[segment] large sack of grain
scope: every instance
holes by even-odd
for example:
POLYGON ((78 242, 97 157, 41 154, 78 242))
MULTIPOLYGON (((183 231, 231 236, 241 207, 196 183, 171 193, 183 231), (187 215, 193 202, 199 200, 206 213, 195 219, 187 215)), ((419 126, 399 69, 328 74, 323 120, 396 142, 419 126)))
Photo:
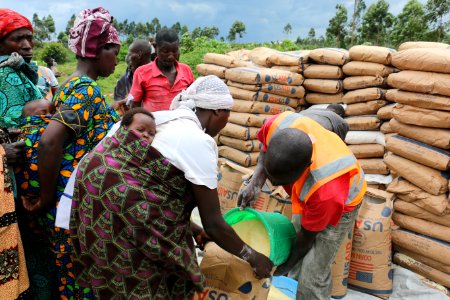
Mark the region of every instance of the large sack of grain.
POLYGON ((370 130, 375 130, 379 129, 381 123, 377 116, 372 116, 368 115, 366 116, 359 116, 349 117, 345 118, 349 126, 349 130, 361 131, 370 130))
POLYGON ((219 164, 219 168, 217 190, 220 204, 220 208, 222 213, 223 214, 237 206, 237 197, 242 183, 248 174, 252 174, 250 170, 237 166, 237 165, 227 161, 220 161, 219 164))
POLYGON ((236 59, 230 55, 213 53, 206 53, 203 58, 204 63, 208 64, 212 64, 222 66, 229 68, 231 68, 245 66, 246 64, 245 62, 239 59, 236 59))
POLYGON ((394 68, 392 67, 386 66, 382 64, 368 62, 352 61, 343 66, 343 72, 348 76, 378 76, 385 77, 394 72, 394 68))
POLYGON ((239 164, 242 166, 247 167, 253 166, 257 164, 257 160, 259 155, 259 152, 246 152, 235 149, 228 146, 220 146, 218 147, 220 156, 230 160, 239 164))
POLYGON ((389 174, 389 170, 382 158, 367 158, 363 159, 358 159, 359 162, 361 167, 366 174, 378 174, 385 175, 389 174))
POLYGON ((395 224, 403 228, 419 233, 424 234, 429 236, 443 241, 450 242, 450 227, 448 227, 438 224, 421 219, 395 212, 393 215, 393 220, 395 224))
POLYGON ((397 53, 392 56, 392 64, 399 69, 404 70, 412 70, 432 72, 445 73, 450 74, 450 53, 449 49, 429 48, 428 49, 422 48, 418 48, 414 49, 408 49, 397 53))
POLYGON ((392 114, 392 110, 395 105, 395 103, 388 105, 382 107, 378 110, 377 115, 381 120, 389 120, 393 118, 392 114))
POLYGON ((351 47, 349 50, 351 61, 361 61, 370 62, 388 65, 391 64, 391 55, 395 53, 396 50, 384 47, 376 46, 372 46, 359 45, 351 47))
POLYGON ((303 74, 305 78, 317 79, 340 79, 344 77, 344 75, 341 67, 337 66, 327 65, 310 65, 303 73, 303 74))
POLYGON ((337 65, 341 66, 345 64, 349 61, 349 54, 348 50, 337 48, 318 48, 320 49, 315 49, 310 52, 309 58, 317 62, 325 64, 333 65, 337 65))
POLYGON ((354 288, 387 299, 392 292, 391 238, 391 219, 394 195, 383 191, 368 188, 357 217, 355 225, 349 275, 349 285, 354 288))
POLYGON ((223 135, 219 135, 219 142, 223 145, 239 150, 249 152, 259 152, 259 151, 261 147, 261 143, 257 140, 248 140, 244 141, 239 139, 234 138, 225 136, 223 135))
POLYGON ((383 133, 375 131, 349 131, 346 136, 344 141, 348 144, 352 145, 367 144, 379 144, 384 146, 385 144, 385 136, 383 133))
POLYGON ((447 287, 450 288, 450 275, 444 273, 438 270, 424 264, 406 255, 397 252, 394 256, 394 262, 401 266, 421 275, 447 287))
POLYGON ((380 131, 385 134, 395 134, 395 131, 390 127, 390 123, 389 122, 386 122, 382 123, 380 127, 380 131))
POLYGON ((272 65, 287 66, 298 66, 308 61, 308 59, 310 51, 308 50, 304 50, 304 51, 282 52, 277 51, 273 53, 269 56, 269 60, 272 65))
POLYGON ((223 135, 235 138, 242 140, 252 140, 256 139, 256 134, 259 129, 258 127, 247 127, 231 123, 227 123, 227 124, 219 133, 223 135))
POLYGON ((368 115, 372 115, 376 114, 381 107, 385 106, 388 102, 383 100, 375 100, 371 101, 359 103, 348 104, 345 113, 346 116, 351 116, 368 115))
POLYGON ((438 224, 450 228, 450 215, 445 215, 441 216, 439 215, 433 214, 412 203, 398 199, 397 199, 394 204, 395 211, 403 214, 409 216, 421 219, 438 224))
POLYGON ((394 244, 411 251, 434 260, 439 261, 446 265, 450 265, 450 244, 442 241, 439 241, 430 237, 409 231, 401 229, 397 229, 392 231, 392 241, 394 244))
POLYGON ((428 42, 419 41, 415 42, 405 42, 400 45, 398 50, 401 51, 409 49, 418 48, 435 48, 450 49, 450 45, 449 45, 445 43, 433 42, 428 42))
POLYGON ((294 66, 281 66, 275 65, 271 67, 273 69, 287 71, 295 73, 302 73, 305 67, 304 65, 294 66))
POLYGON ((225 71, 225 79, 243 83, 251 84, 274 83, 290 85, 295 85, 297 86, 303 84, 303 76, 299 74, 286 71, 266 68, 259 68, 244 67, 240 68, 230 68, 225 71))
POLYGON ((373 88, 358 89, 358 90, 349 91, 345 94, 343 98, 343 102, 347 104, 357 103, 361 102, 365 102, 373 100, 383 99, 386 92, 387 91, 380 88, 373 87, 373 88))
POLYGON ((237 50, 231 51, 226 53, 226 55, 228 55, 236 59, 244 61, 249 61, 248 53, 252 50, 244 49, 239 49, 241 50, 237 50))
POLYGON ((389 153, 385 156, 384 160, 388 167, 399 175, 421 188, 427 192, 434 195, 439 195, 444 193, 448 191, 448 180, 445 176, 445 174, 439 171, 423 165, 404 158, 391 153, 389 153))
POLYGON ((245 126, 262 127, 262 126, 264 122, 267 118, 271 117, 271 115, 265 114, 253 114, 247 113, 231 112, 228 121, 232 123, 245 126))
POLYGON ((303 83, 303 85, 307 90, 320 93, 332 94, 336 94, 337 93, 342 92, 343 88, 342 82, 341 80, 323 79, 305 79, 303 83))
POLYGON ((450 149, 450 130, 446 129, 429 128, 413 125, 402 123, 393 118, 390 121, 390 125, 392 129, 396 132, 401 135, 427 144, 433 146, 444 149, 450 149))
POLYGON ((229 80, 227 82, 227 86, 232 87, 233 87, 250 91, 252 91, 256 92, 261 90, 261 84, 246 84, 229 80))
POLYGON ((398 104, 393 108, 392 113, 393 117, 400 122, 407 124, 418 125, 418 126, 438 128, 450 128, 450 111, 445 111, 431 110, 402 104, 398 104))
POLYGON ((281 113, 287 111, 296 111, 292 107, 285 105, 275 104, 271 103, 267 103, 256 101, 251 101, 236 99, 234 99, 233 108, 232 106, 232 111, 237 112, 247 113, 264 114, 268 114, 273 115, 281 113))
POLYGON ((258 101, 272 103, 276 104, 287 105, 293 108, 295 108, 302 104, 306 104, 305 103, 303 99, 293 98, 288 97, 269 93, 259 92, 258 92, 256 100, 258 101))
POLYGON ((338 103, 342 103, 342 99, 344 95, 343 93, 332 94, 314 93, 307 93, 305 96, 305 100, 307 103, 314 104, 325 104, 338 103))
POLYGON ((450 274, 450 265, 445 265, 440 262, 434 260, 424 256, 398 246, 396 246, 393 248, 401 253, 406 255, 424 264, 441 271, 447 274, 450 274))
POLYGON ((256 100, 258 92, 252 91, 231 86, 228 86, 228 88, 232 97, 236 99, 239 99, 252 101, 256 100))
POLYGON ((277 84, 269 83, 267 84, 263 84, 261 87, 261 91, 264 92, 288 97, 297 98, 303 98, 305 94, 305 90, 303 86, 296 86, 277 84))
POLYGON ((203 64, 198 64, 196 67, 196 71, 197 69, 198 73, 204 76, 211 75, 215 75, 220 78, 225 78, 225 71, 227 68, 222 66, 210 64, 201 63, 203 64))
POLYGON ((418 71, 414 71, 406 70, 398 73, 390 74, 386 82, 391 86, 395 88, 407 91, 420 93, 437 94, 446 96, 450 96, 450 74, 445 74, 439 73, 418 71))
POLYGON ((362 89, 372 87, 380 87, 384 85, 384 78, 380 76, 349 76, 351 77, 346 77, 343 81, 343 83, 344 89, 349 90, 362 89))
POLYGON ((450 111, 450 97, 435 95, 426 94, 420 93, 409 92, 396 89, 389 89, 386 94, 385 98, 390 101, 408 105, 419 107, 427 109, 432 109, 450 111))
POLYGON ((353 153, 357 159, 368 158, 379 158, 384 156, 385 150, 384 146, 379 144, 361 144, 359 145, 348 145, 349 148, 353 153))
POLYGON ((404 179, 400 177, 396 177, 388 186, 386 190, 392 193, 395 193, 397 197, 404 201, 411 203, 431 213, 436 215, 440 215, 444 214, 448 204, 447 194, 441 194, 437 196, 428 193, 404 179))
POLYGON ((424 165, 438 170, 445 171, 450 168, 450 152, 437 148, 433 147, 417 141, 399 135, 395 135, 388 138, 386 144, 386 148, 393 153, 408 159, 424 165))
POLYGON ((353 230, 349 231, 346 237, 343 241, 337 253, 334 261, 331 267, 332 285, 332 293, 331 291, 332 298, 337 299, 343 298, 347 293, 348 278, 350 266, 350 261, 352 248, 353 230))
POLYGON ((272 54, 277 53, 279 52, 276 50, 264 47, 257 47, 250 51, 248 54, 249 59, 253 62, 259 65, 267 67, 270 67, 272 64, 269 58, 272 54))

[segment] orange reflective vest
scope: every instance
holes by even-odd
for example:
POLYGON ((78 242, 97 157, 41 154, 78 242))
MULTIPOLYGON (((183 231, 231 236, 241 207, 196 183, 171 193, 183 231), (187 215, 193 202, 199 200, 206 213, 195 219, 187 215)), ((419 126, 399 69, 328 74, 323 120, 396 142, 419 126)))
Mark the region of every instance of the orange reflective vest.
POLYGON ((286 128, 296 128, 308 134, 312 142, 312 163, 297 180, 293 185, 291 197, 292 203, 292 213, 297 214, 302 214, 301 202, 306 203, 311 196, 316 191, 322 186, 334 179, 346 173, 350 173, 350 187, 348 197, 345 203, 348 206, 356 206, 361 202, 366 191, 367 185, 364 178, 364 174, 357 160, 351 151, 341 139, 334 133, 326 129, 312 119, 293 112, 284 112, 277 117, 271 125, 266 138, 268 146, 270 143, 271 136, 279 130, 286 128))

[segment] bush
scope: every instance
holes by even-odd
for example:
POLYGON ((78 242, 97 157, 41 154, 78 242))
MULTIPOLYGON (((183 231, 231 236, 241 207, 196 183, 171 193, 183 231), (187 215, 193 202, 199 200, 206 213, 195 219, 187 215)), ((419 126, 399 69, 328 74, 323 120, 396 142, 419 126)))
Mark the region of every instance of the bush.
POLYGON ((68 52, 69 50, 58 42, 48 42, 50 43, 45 43, 45 44, 40 52, 40 56, 41 60, 45 61, 50 57, 54 59, 58 64, 63 63, 67 61, 68 52))

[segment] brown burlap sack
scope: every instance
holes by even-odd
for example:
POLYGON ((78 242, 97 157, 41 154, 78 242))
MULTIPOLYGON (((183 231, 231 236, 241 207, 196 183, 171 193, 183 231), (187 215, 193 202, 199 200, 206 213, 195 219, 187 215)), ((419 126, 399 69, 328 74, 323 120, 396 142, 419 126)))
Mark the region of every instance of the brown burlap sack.
POLYGON ((388 192, 395 193, 397 197, 404 201, 411 203, 431 213, 436 215, 440 215, 444 214, 448 203, 447 194, 441 194, 437 196, 428 193, 404 179, 400 177, 396 177, 387 187, 388 192))
POLYGON ((248 140, 244 141, 239 139, 228 137, 223 135, 219 135, 219 142, 223 145, 242 151, 249 152, 259 152, 259 151, 261 147, 261 144, 258 139, 254 140, 248 140))
POLYGON ((390 101, 408 105, 419 107, 427 109, 432 109, 450 111, 450 97, 435 95, 402 91, 397 89, 389 89, 386 94, 385 98, 390 101))
POLYGON ((252 173, 251 171, 224 160, 219 160, 219 168, 217 190, 220 204, 220 208, 222 213, 223 214, 232 209, 237 207, 237 197, 242 183, 248 174, 252 173))
POLYGON ((215 75, 220 78, 225 78, 225 71, 227 68, 222 66, 210 64, 206 64, 202 63, 204 64, 198 64, 196 67, 196 71, 197 69, 198 73, 204 76, 211 75, 215 75))
POLYGON ((390 125, 392 129, 396 132, 401 135, 415 140, 420 141, 429 145, 444 149, 450 149, 450 130, 446 129, 440 129, 423 127, 414 125, 406 124, 400 122, 393 118, 390 121, 390 125))
POLYGON ((344 77, 344 75, 341 67, 337 66, 327 65, 310 65, 303 73, 303 74, 305 78, 317 79, 340 79, 344 77))
POLYGON ((309 55, 309 58, 317 62, 325 64, 333 65, 337 65, 341 66, 345 64, 349 61, 349 54, 348 50, 337 48, 321 48, 312 50, 311 51, 309 55))
POLYGON ((262 126, 264 122, 267 118, 271 117, 271 115, 263 114, 239 113, 240 112, 231 112, 228 121, 232 123, 244 126, 262 127, 262 126))
POLYGON ((358 90, 349 91, 345 94, 343 98, 343 102, 347 104, 357 103, 361 102, 365 102, 373 100, 383 99, 386 92, 387 91, 380 88, 373 87, 373 88, 358 89, 358 90))
POLYGON ((389 122, 385 122, 383 123, 382 123, 380 127, 380 131, 385 134, 391 134, 396 132, 390 127, 390 123, 389 122))
POLYGON ((262 66, 269 67, 272 65, 272 64, 269 58, 272 54, 276 53, 279 51, 270 48, 262 47, 257 47, 250 51, 248 54, 249 59, 255 63, 262 66))
POLYGON ((299 86, 303 83, 303 76, 299 74, 286 71, 266 68, 259 68, 244 67, 240 68, 230 68, 225 71, 225 79, 243 83, 251 84, 274 83, 299 86))
POLYGON ((416 71, 411 71, 407 70, 403 71, 389 75, 387 82, 389 85, 395 88, 407 91, 421 93, 435 94, 447 96, 450 96, 450 74, 446 74, 430 72, 416 71))
POLYGON ((227 123, 227 124, 219 133, 223 135, 235 138, 242 140, 252 140, 256 139, 256 134, 259 129, 258 127, 247 127, 231 123, 227 123))
POLYGON ((233 87, 250 91, 254 91, 256 92, 261 90, 261 86, 259 83, 258 85, 252 84, 245 84, 229 80, 228 79, 227 84, 229 87, 233 87))
POLYGON ((351 116, 370 115, 375 115, 381 107, 385 106, 388 102, 383 100, 375 100, 366 102, 359 103, 355 103, 347 105, 345 112, 346 117, 347 116, 351 116))
POLYGON ((312 93, 307 93, 305 96, 305 100, 307 103, 314 104, 323 104, 338 103, 342 103, 342 99, 344 95, 343 93, 332 94, 312 93))
POLYGON ((389 153, 385 156, 384 160, 387 165, 390 169, 395 171, 398 175, 403 177, 412 183, 416 185, 424 190, 429 193, 437 196, 444 193, 448 191, 448 181, 440 171, 431 168, 396 155, 391 153, 389 153))
POLYGON ((431 48, 418 48, 414 49, 409 49, 396 53, 392 57, 392 64, 396 67, 401 70, 412 70, 432 72, 445 73, 450 74, 450 53, 449 49, 431 48))
POLYGON ((349 271, 350 267, 350 262, 352 247, 353 231, 350 231, 342 242, 342 243, 337 253, 334 261, 331 267, 332 285, 332 298, 336 298, 335 299, 344 297, 347 293, 347 288, 349 271))
POLYGON ((445 43, 433 42, 427 42, 419 41, 417 42, 405 42, 400 45, 398 50, 401 51, 414 48, 437 48, 450 49, 450 45, 449 45, 445 43))
POLYGON ((382 158, 367 158, 363 159, 358 159, 359 162, 361 167, 366 174, 378 174, 385 175, 389 174, 389 170, 386 164, 383 160, 382 158))
POLYGON ((220 146, 218 147, 219 151, 219 156, 223 157, 241 165, 241 166, 246 167, 253 166, 257 164, 257 160, 259 155, 259 152, 246 152, 235 149, 228 146, 220 146))
POLYGON ((351 61, 343 66, 343 72, 348 76, 378 76, 385 77, 394 72, 394 68, 381 64, 369 62, 351 61))
POLYGON ((381 107, 377 112, 377 116, 382 120, 389 120, 393 118, 392 114, 392 110, 395 105, 395 103, 381 107))
POLYGON ((430 146, 414 140, 397 135, 394 135, 386 140, 386 148, 393 153, 426 166, 433 168, 438 170, 445 171, 450 168, 450 152, 430 146))
POLYGON ((305 95, 305 90, 303 86, 295 86, 276 84, 270 83, 268 84, 263 84, 261 87, 261 91, 264 92, 283 96, 295 98, 303 98, 305 95))
POLYGON ((305 79, 303 83, 303 85, 307 90, 320 93, 332 94, 336 94, 337 93, 342 92, 343 88, 342 82, 341 80, 323 79, 305 79))
POLYGON ((395 246, 394 249, 399 252, 408 256, 418 261, 431 267, 441 271, 447 274, 450 274, 450 265, 445 265, 440 262, 434 260, 424 256, 398 246, 395 246))
POLYGON ((391 64, 391 55, 397 52, 393 49, 387 48, 386 47, 374 46, 359 45, 351 47, 349 50, 351 61, 361 61, 370 62, 388 65, 391 64))
POLYGON ((343 82, 344 89, 349 90, 362 89, 372 87, 379 87, 383 86, 384 82, 384 78, 380 76, 351 76, 344 79, 343 82))
POLYGON ((393 259, 395 263, 412 271, 432 280, 449 288, 450 286, 450 275, 444 273, 438 270, 424 264, 406 255, 400 253, 396 253, 393 259))
POLYGON ((345 118, 349 126, 349 130, 361 131, 364 130, 375 130, 379 129, 381 123, 377 116, 355 116, 353 117, 349 117, 345 118))
POLYGON ((235 59, 237 59, 245 61, 249 61, 248 54, 251 50, 245 49, 239 49, 241 50, 236 50, 226 53, 226 55, 228 55, 234 58, 235 59))
POLYGON ((388 298, 392 291, 391 248, 391 218, 394 195, 377 189, 368 189, 358 213, 355 225, 352 250, 349 277, 349 285, 354 288, 359 289, 382 298, 388 298))
POLYGON ((450 215, 439 215, 433 214, 429 212, 414 204, 414 202, 412 203, 398 199, 397 199, 394 204, 395 211, 403 214, 409 216, 421 219, 438 224, 450 228, 450 215))
POLYGON ((392 113, 393 117, 400 122, 407 124, 418 125, 418 126, 438 128, 450 128, 450 111, 443 111, 431 110, 402 104, 398 104, 393 108, 392 113))
POLYGON ((305 51, 301 51, 283 52, 277 51, 273 53, 269 56, 269 60, 272 65, 287 66, 298 66, 308 61, 308 59, 310 51, 308 50, 303 50, 305 51))
POLYGON ((448 227, 438 224, 421 219, 409 216, 396 212, 393 215, 393 219, 394 223, 402 228, 406 229, 429 236, 443 241, 450 242, 450 227, 448 227))
POLYGON ((360 145, 348 145, 348 146, 353 153, 357 159, 368 158, 381 158, 384 156, 385 150, 384 146, 379 144, 362 144, 360 145))
POLYGON ((253 101, 257 99, 257 96, 258 92, 251 91, 244 89, 239 88, 231 86, 228 86, 230 93, 234 99, 239 99, 253 101))
POLYGON ((242 65, 236 65, 235 60, 232 56, 223 54, 211 53, 206 53, 203 58, 203 62, 206 64, 211 64, 223 66, 229 68, 238 67, 242 65))
POLYGON ((232 111, 237 112, 249 113, 264 114, 268 114, 273 115, 281 113, 285 111, 294 111, 294 109, 289 106, 277 104, 267 103, 256 101, 251 101, 236 99, 234 99, 233 108, 232 106, 232 111))
POLYGON ((258 101, 277 104, 286 105, 291 106, 289 107, 295 108, 300 105, 305 103, 303 99, 293 98, 283 96, 270 93, 258 92, 256 100, 258 101))
POLYGON ((297 66, 282 66, 274 65, 270 68, 278 70, 282 70, 297 73, 302 73, 304 68, 304 66, 303 65, 297 66))

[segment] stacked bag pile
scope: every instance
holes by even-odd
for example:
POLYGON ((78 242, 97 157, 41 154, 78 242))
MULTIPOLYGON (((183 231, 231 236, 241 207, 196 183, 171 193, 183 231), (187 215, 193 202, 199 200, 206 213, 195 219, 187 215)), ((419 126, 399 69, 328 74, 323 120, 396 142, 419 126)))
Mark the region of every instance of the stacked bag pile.
POLYGON ((450 151, 450 46, 446 45, 428 43, 424 46, 436 46, 440 48, 414 48, 414 42, 400 47, 400 51, 392 56, 392 64, 401 71, 388 76, 388 84, 396 89, 387 91, 386 98, 397 103, 392 111, 390 126, 397 134, 388 138, 386 145, 388 152, 384 160, 396 177, 386 190, 395 194, 397 198, 394 204, 393 222, 401 228, 393 231, 392 240, 397 252, 394 256, 394 262, 450 289, 450 205, 449 201, 450 151))
POLYGON ((349 51, 351 61, 343 66, 343 71, 347 77, 343 81, 343 86, 346 91, 342 100, 347 106, 345 112, 350 131, 347 136, 346 141, 349 146, 359 161, 366 175, 366 180, 374 187, 382 188, 392 180, 387 167, 383 161, 383 157, 385 152, 385 142, 384 133, 391 133, 388 123, 382 122, 390 119, 392 107, 385 99, 386 91, 386 80, 387 76, 396 70, 391 65, 391 56, 396 50, 383 47, 373 46, 353 46, 349 51))

